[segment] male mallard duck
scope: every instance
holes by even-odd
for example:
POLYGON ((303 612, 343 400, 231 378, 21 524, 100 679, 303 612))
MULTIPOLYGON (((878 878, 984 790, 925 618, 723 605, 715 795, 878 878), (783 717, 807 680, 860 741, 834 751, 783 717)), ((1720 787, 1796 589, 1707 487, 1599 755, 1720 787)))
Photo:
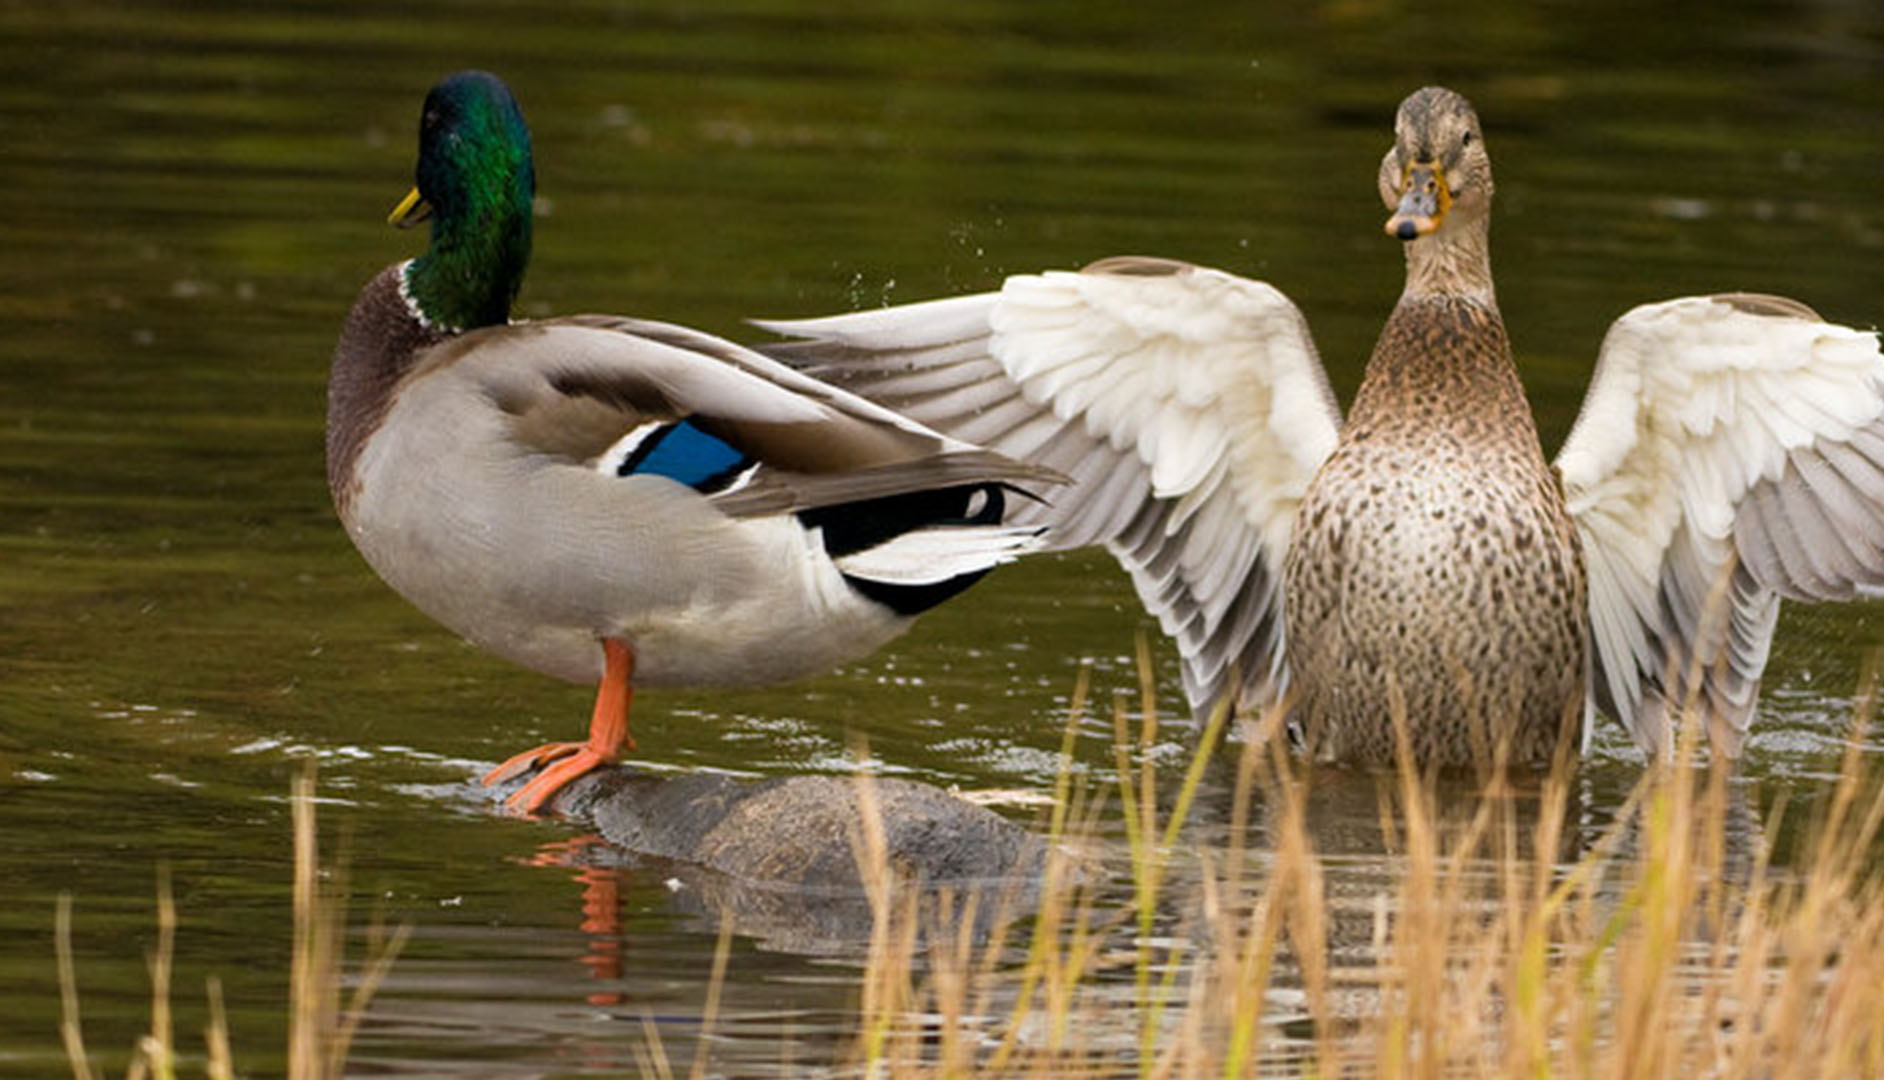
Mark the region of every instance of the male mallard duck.
POLYGON ((1884 364, 1875 335, 1826 323, 1795 301, 1741 294, 1679 299, 1632 309, 1610 328, 1579 420, 1552 467, 1544 458, 1495 299, 1487 238, 1493 178, 1477 115, 1460 94, 1428 87, 1405 99, 1378 179, 1390 235, 1404 242, 1407 284, 1381 334, 1345 426, 1298 308, 1270 285, 1179 262, 1112 258, 1078 271, 1009 277, 999 292, 814 320, 759 324, 803 339, 770 350, 935 428, 1074 478, 1053 507, 1027 507, 1021 519, 1051 523, 1055 548, 1102 542, 1126 565, 1143 600, 1180 644, 1187 694, 1200 712, 1227 695, 1244 709, 1290 701, 1292 727, 1321 757, 1375 763, 1396 754, 1395 713, 1404 716, 1412 752, 1426 763, 1539 762, 1588 726, 1593 705, 1617 717, 1650 752, 1668 748, 1674 712, 1698 706, 1717 745, 1731 755, 1749 724, 1781 597, 1840 600, 1884 583, 1884 364))
POLYGON ((950 438, 735 344, 674 325, 595 315, 512 324, 508 316, 530 253, 533 173, 529 134, 517 102, 495 76, 465 71, 436 85, 423 104, 416 189, 393 213, 395 224, 431 218, 428 252, 380 272, 359 295, 337 344, 329 387, 326 468, 335 506, 353 541, 378 574, 424 612, 492 652, 553 676, 600 683, 587 744, 554 744, 515 757, 486 778, 493 783, 547 765, 511 802, 534 810, 570 780, 632 747, 626 718, 632 686, 727 686, 790 680, 865 654, 901 632, 922 612, 1038 542, 1039 527, 1002 525, 1010 486, 1054 481, 1052 473, 950 438))

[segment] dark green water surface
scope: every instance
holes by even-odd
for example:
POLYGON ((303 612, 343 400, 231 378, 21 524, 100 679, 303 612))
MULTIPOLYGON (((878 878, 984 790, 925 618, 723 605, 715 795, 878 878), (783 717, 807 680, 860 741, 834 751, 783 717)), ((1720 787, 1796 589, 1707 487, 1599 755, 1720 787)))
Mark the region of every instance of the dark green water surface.
MULTIPOLYGON (((358 1046, 363 1075, 520 1077, 631 1069, 647 1015, 688 1061, 716 927, 671 897, 657 865, 624 873, 616 1004, 598 1004, 574 870, 532 862, 570 829, 497 817, 463 782, 525 744, 580 733, 591 693, 512 668, 444 633, 373 578, 332 518, 320 462, 327 353, 357 288, 420 241, 382 223, 410 182, 418 101, 439 75, 477 65, 504 75, 533 123, 542 204, 522 315, 613 310, 742 336, 741 317, 810 315, 992 287, 1006 274, 1137 252, 1188 259, 1270 279, 1303 306, 1344 398, 1399 287, 1401 262, 1373 186, 1397 101, 1417 85, 1444 81, 1476 101, 1498 173, 1494 255, 1503 305, 1548 448, 1569 428, 1604 328, 1632 304, 1693 292, 1749 289, 1795 295, 1834 320, 1871 327, 1884 315, 1884 6, 1861 2, 1411 4, 1363 0, 1298 5, 901 2, 288 4, 239 13, 210 5, 69 2, 0 4, 0 1075, 58 1075, 53 897, 72 892, 89 1037, 115 1072, 143 1020, 156 867, 171 867, 182 920, 177 980, 182 1044, 197 1047, 204 976, 224 980, 240 1065, 250 1076, 279 1073, 289 940, 287 783, 304 758, 320 759, 325 826, 348 835, 356 894, 416 931, 358 1046)), ((643 694, 634 722, 647 764, 758 775, 848 769, 847 732, 865 732, 883 771, 962 788, 1048 790, 1075 671, 1090 660, 1103 693, 1131 685, 1133 634, 1152 627, 1108 558, 1087 554, 1008 568, 877 655, 812 682, 759 692, 643 694)), ((1884 635, 1884 607, 1865 604, 1785 614, 1743 782, 1757 802, 1810 795, 1837 766, 1860 668, 1884 635)), ((728 1073, 829 1060, 856 998, 853 967, 739 937, 714 1062, 728 1073)), ((1614 731, 1583 771, 1594 818, 1619 801, 1638 768, 1614 731)), ((1078 751, 1083 768, 1103 773, 1110 753, 1097 725, 1078 751)), ((1174 661, 1160 642, 1160 673, 1175 694, 1174 661)))

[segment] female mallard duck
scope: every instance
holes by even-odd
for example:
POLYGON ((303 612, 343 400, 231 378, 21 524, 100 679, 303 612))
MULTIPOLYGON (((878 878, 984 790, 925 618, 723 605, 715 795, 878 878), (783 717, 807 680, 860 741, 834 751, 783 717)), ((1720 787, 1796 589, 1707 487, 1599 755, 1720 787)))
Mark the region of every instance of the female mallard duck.
POLYGON ((352 307, 335 352, 329 390, 326 468, 338 514, 362 555, 387 582, 430 616, 497 654, 550 675, 600 683, 587 744, 554 744, 515 757, 486 777, 492 783, 546 766, 511 802, 532 811, 570 780, 633 746, 626 719, 632 686, 724 686, 794 679, 867 653, 907 628, 915 616, 1036 543, 1040 527, 1003 525, 1009 485, 1053 482, 1053 474, 937 433, 724 340, 671 325, 598 315, 511 324, 508 316, 530 253, 533 174, 529 135, 516 101, 495 76, 466 71, 434 86, 422 109, 416 189, 393 213, 396 224, 431 218, 427 253, 379 273, 352 307))
POLYGON ((1321 757, 1374 763, 1397 754, 1396 715, 1415 756, 1429 763, 1539 762, 1588 729, 1593 706, 1615 715, 1650 752, 1667 749, 1674 715, 1695 708, 1724 752, 1734 753, 1750 721, 1781 598, 1842 599, 1884 583, 1884 364, 1875 335, 1825 323, 1795 301, 1742 294, 1685 298, 1632 309, 1610 328, 1579 420, 1552 467, 1543 456, 1495 299, 1487 242, 1493 176, 1476 114, 1460 94, 1429 87, 1406 98, 1378 178, 1390 235, 1404 242, 1407 284, 1380 337, 1344 426, 1300 312, 1273 287, 1210 269, 1148 258, 1111 258, 1079 271, 1010 277, 999 292, 824 319, 760 324, 804 339, 773 351, 939 430, 1073 477, 1054 507, 1026 507, 1021 519, 1051 524, 1053 547, 1107 544, 1182 651, 1187 694, 1200 712, 1228 695, 1242 709, 1287 702, 1293 728, 1321 757))

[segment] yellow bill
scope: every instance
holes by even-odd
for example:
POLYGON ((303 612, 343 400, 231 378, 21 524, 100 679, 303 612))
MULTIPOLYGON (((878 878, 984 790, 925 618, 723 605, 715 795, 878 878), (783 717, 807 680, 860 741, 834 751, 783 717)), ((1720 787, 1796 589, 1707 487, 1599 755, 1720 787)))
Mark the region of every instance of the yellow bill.
POLYGON ((423 198, 416 185, 390 213, 387 220, 389 224, 402 229, 412 227, 426 220, 431 216, 433 209, 423 198))

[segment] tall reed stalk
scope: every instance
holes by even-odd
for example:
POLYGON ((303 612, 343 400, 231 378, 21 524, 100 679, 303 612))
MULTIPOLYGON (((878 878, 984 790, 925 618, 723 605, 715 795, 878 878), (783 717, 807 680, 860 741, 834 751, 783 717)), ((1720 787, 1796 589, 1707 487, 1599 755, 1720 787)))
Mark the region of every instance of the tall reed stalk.
MULTIPOLYGON (((346 891, 344 874, 334 870, 331 882, 323 886, 317 832, 314 770, 311 764, 292 784, 294 863, 293 886, 293 940, 288 1017, 287 1073, 290 1080, 336 1080, 343 1075, 349 1046, 366 1009, 408 936, 410 926, 402 925, 386 936, 376 922, 369 930, 367 952, 356 987, 343 1007, 341 990, 345 975, 346 891)), ((167 870, 159 870, 157 890, 158 942, 148 959, 152 997, 150 1030, 138 1040, 125 1074, 128 1080, 175 1080, 179 1056, 173 1036, 171 979, 177 918, 167 870)), ((61 1036, 75 1080, 95 1080, 98 1076, 82 1034, 77 972, 71 945, 71 897, 61 894, 55 916, 55 945, 62 1002, 61 1036)), ((209 1018, 202 1069, 209 1080, 231 1080, 236 1075, 220 981, 212 977, 207 984, 209 1018)))

